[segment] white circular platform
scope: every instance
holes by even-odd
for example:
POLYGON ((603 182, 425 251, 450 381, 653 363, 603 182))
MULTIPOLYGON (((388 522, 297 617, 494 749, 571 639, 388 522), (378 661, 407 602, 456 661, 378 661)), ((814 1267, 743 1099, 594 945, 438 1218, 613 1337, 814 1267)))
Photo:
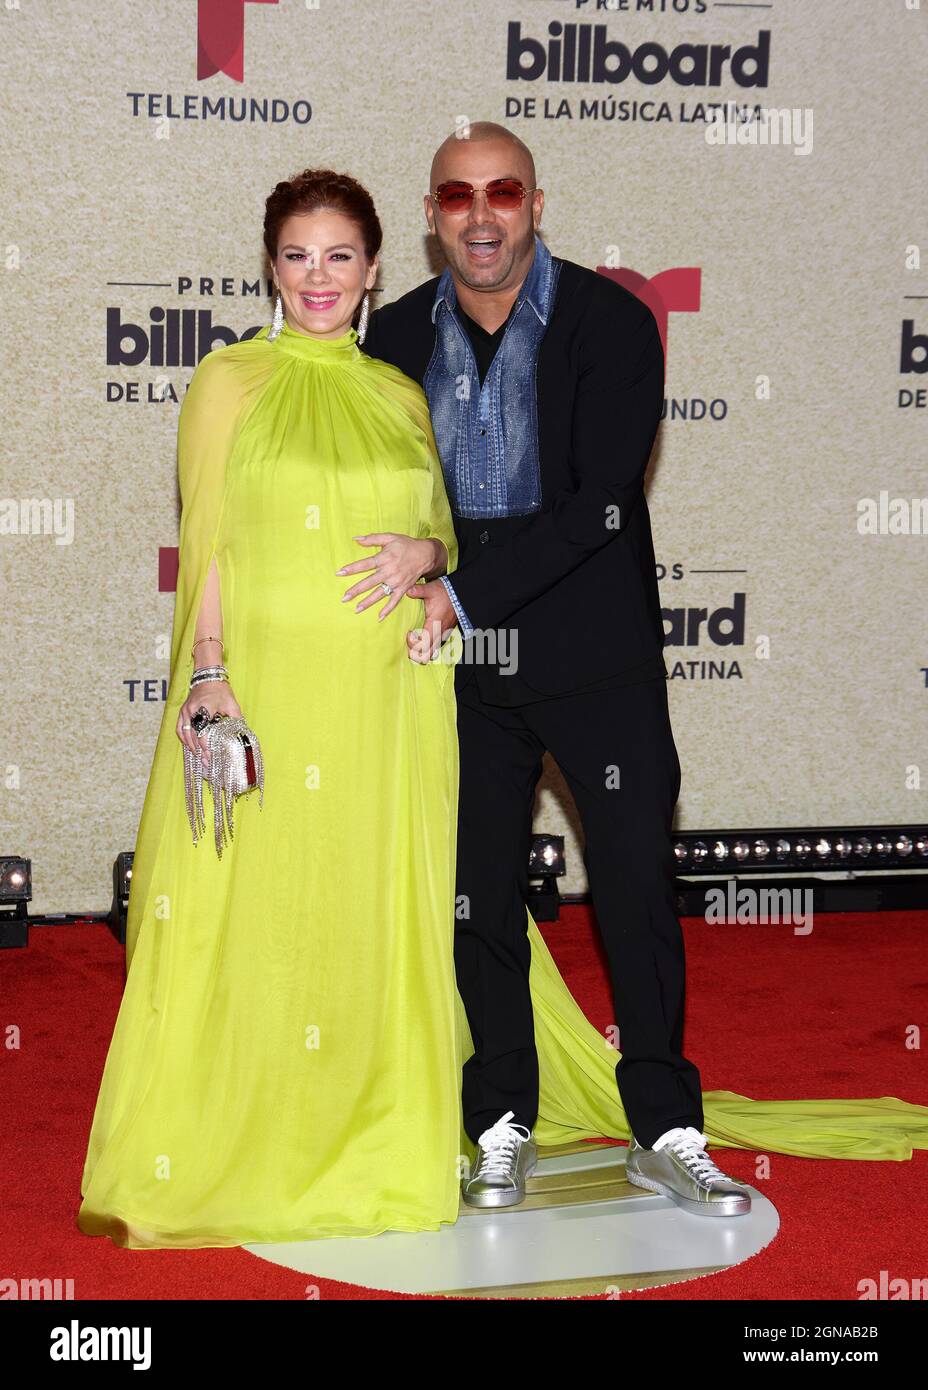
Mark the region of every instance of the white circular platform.
POLYGON ((243 1248, 260 1258, 304 1273, 386 1291, 479 1298, 567 1297, 585 1295, 619 1296, 621 1292, 692 1279, 737 1265, 762 1250, 777 1234, 780 1218, 771 1202, 751 1187, 752 1211, 743 1217, 713 1218, 686 1213, 669 1200, 628 1183, 624 1175, 626 1148, 582 1143, 541 1150, 536 1174, 528 1181, 526 1200, 517 1207, 492 1211, 462 1207, 458 1222, 435 1233, 386 1233, 377 1237, 247 1245, 243 1248))

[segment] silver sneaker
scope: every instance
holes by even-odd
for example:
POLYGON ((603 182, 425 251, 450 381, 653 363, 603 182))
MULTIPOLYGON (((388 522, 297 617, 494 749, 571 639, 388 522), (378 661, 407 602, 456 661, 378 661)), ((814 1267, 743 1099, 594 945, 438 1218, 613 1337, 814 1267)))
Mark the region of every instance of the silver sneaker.
POLYGON ((728 1178, 705 1152, 706 1136, 693 1127, 678 1127, 661 1136, 652 1150, 641 1146, 633 1135, 629 1145, 626 1161, 626 1177, 629 1182, 668 1197, 686 1211, 703 1216, 733 1216, 750 1213, 752 1203, 749 1189, 728 1178))
POLYGON ((514 1112, 509 1111, 479 1136, 476 1155, 470 1176, 462 1180, 462 1197, 468 1205, 479 1207, 500 1207, 518 1204, 524 1199, 526 1179, 534 1172, 537 1164, 537 1148, 528 1129, 521 1125, 511 1124, 514 1112))

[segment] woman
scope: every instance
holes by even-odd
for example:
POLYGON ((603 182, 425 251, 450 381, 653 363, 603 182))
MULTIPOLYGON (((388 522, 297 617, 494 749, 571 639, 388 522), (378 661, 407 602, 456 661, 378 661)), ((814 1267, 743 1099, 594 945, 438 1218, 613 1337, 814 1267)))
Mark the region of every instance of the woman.
POLYGON ((426 1228, 457 1219, 460 1088, 453 956, 456 747, 452 664, 410 661, 405 632, 421 621, 423 605, 403 596, 406 588, 455 564, 454 533, 423 392, 399 371, 360 352, 353 322, 376 278, 381 230, 370 196, 354 181, 323 169, 279 185, 266 203, 265 240, 279 297, 273 329, 209 354, 194 373, 179 419, 178 464, 182 511, 170 687, 137 841, 127 927, 127 983, 97 1103, 84 1174, 79 1228, 131 1246, 189 1246, 426 1228), (185 811, 181 742, 196 751, 192 717, 202 705, 211 714, 243 714, 260 741, 265 767, 264 803, 249 795, 235 803, 234 840, 219 859, 210 841, 194 846, 185 811), (380 558, 379 587, 352 605, 341 601, 352 580, 337 575, 360 535, 380 558), (224 661, 230 677, 188 687, 192 672, 224 661))
MULTIPOLYGON (((208 355, 195 371, 179 416, 178 471, 183 506, 169 692, 138 834, 127 920, 127 982, 99 1093, 83 1176, 79 1228, 133 1248, 212 1246, 429 1229, 457 1219, 461 1170, 474 1149, 461 1124, 461 1067, 473 1049, 453 973, 454 847, 458 769, 452 661, 411 661, 405 635, 424 615, 414 584, 455 568, 457 546, 424 394, 418 384, 357 348, 382 239, 371 197, 351 177, 307 169, 267 200, 264 236, 279 296, 273 327, 208 355), (197 750, 193 716, 200 709, 245 717, 261 741, 267 785, 263 805, 247 796, 236 805, 234 842, 219 861, 209 841, 194 847, 186 815, 180 742, 197 750), (371 574, 353 584, 340 575, 354 539, 373 552, 371 574), (217 679, 188 688, 194 670, 224 665, 217 679), (363 616, 341 600, 347 589, 363 616)), ((618 1055, 582 1016, 530 919, 532 989, 541 1090, 535 1137, 542 1145, 595 1136, 629 1137, 614 1078, 618 1055)), ((764 1102, 719 1091, 703 1096, 710 1143, 810 1155, 899 1159, 928 1144, 928 1110, 893 1100, 764 1102)))

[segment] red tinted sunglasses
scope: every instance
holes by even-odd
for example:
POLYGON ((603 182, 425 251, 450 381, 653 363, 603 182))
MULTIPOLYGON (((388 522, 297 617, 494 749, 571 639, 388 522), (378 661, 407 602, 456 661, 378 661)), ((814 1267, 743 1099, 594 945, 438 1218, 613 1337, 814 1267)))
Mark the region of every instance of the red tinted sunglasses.
POLYGON ((440 185, 435 193, 430 194, 443 213, 461 213, 470 211, 477 192, 484 191, 489 209, 500 211, 513 211, 519 208, 528 193, 533 193, 536 189, 526 189, 519 179, 501 178, 490 182, 484 190, 475 189, 470 183, 462 181, 449 181, 440 185))

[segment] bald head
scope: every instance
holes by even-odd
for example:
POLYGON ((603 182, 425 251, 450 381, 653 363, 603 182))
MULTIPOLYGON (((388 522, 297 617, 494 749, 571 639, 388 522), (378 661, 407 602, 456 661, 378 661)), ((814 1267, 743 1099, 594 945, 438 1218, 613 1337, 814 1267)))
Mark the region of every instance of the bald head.
POLYGON ((520 179, 526 188, 535 188, 535 166, 531 152, 521 139, 505 127, 493 122, 481 121, 464 126, 447 137, 438 148, 432 160, 429 187, 434 190, 440 182, 459 176, 458 166, 463 149, 477 145, 493 144, 498 157, 506 167, 500 176, 512 176, 520 179))
POLYGON ((463 309, 491 332, 503 322, 535 257, 535 234, 543 211, 544 193, 535 184, 535 165, 528 147, 506 127, 492 122, 477 122, 456 131, 443 141, 432 160, 430 191, 422 196, 425 218, 446 261, 463 309), (523 194, 512 206, 491 204, 486 191, 491 184, 508 179, 522 184, 523 194), (462 207, 439 208, 436 191, 443 183, 468 183, 473 191, 470 200, 462 199, 462 207))

